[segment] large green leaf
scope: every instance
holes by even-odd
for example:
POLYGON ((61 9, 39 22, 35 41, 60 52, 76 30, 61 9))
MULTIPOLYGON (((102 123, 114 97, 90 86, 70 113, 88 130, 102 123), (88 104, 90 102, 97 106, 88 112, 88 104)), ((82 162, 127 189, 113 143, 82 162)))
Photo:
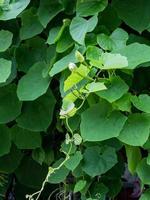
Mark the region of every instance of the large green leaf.
POLYGON ((97 14, 102 11, 104 10, 107 5, 107 2, 109 1, 105 0, 83 0, 85 1, 79 0, 77 4, 77 10, 76 8, 77 15, 86 17, 89 16, 97 14))
POLYGON ((2 52, 8 49, 10 46, 12 42, 13 34, 10 32, 5 30, 1 30, 0 33, 0 52, 2 52))
POLYGON ((43 27, 40 22, 37 15, 36 14, 37 10, 33 8, 29 8, 31 9, 24 11, 21 17, 22 23, 22 25, 20 31, 20 38, 23 40, 28 39, 42 32, 43 28, 43 27))
POLYGON ((42 165, 42 166, 36 162, 32 160, 32 158, 28 156, 25 156, 22 160, 20 165, 15 172, 16 176, 19 181, 19 182, 28 187, 35 188, 37 189, 40 188, 48 172, 47 166, 46 165, 42 165))
POLYGON ((128 86, 120 77, 116 76, 117 77, 111 77, 108 82, 105 83, 107 84, 105 84, 107 88, 106 90, 103 90, 101 91, 95 93, 102 98, 103 98, 110 102, 111 103, 122 97, 128 90, 128 86))
POLYGON ((33 131, 46 131, 48 127, 51 123, 53 116, 53 112, 55 104, 55 99, 53 95, 49 90, 48 93, 39 98, 35 101, 31 102, 26 102, 23 107, 22 113, 21 114, 17 119, 18 126, 33 131))
POLYGON ((9 153, 11 146, 11 139, 10 130, 4 125, 0 125, 0 148, 1 146, 0 151, 0 156, 4 155, 9 153))
POLYGON ((11 73, 11 69, 12 65, 11 61, 1 58, 0 59, 0 83, 2 83, 6 82, 9 77, 11 73))
POLYGON ((128 67, 125 68, 132 69, 136 68, 139 65, 150 61, 150 46, 143 44, 137 43, 133 43, 121 49, 114 51, 119 53, 123 56, 127 57, 128 63, 128 67))
POLYGON ((150 171, 150 165, 147 164, 146 158, 143 158, 139 163, 136 170, 137 173, 142 182, 143 183, 149 185, 150 185, 150 181, 149 177, 150 171))
POLYGON ((45 63, 43 62, 37 62, 39 63, 35 63, 29 70, 28 73, 19 80, 19 82, 17 90, 17 94, 19 99, 23 101, 31 101, 36 99, 45 93, 46 93, 47 90, 49 86, 50 82, 50 78, 49 77, 45 77, 45 79, 42 74, 43 70, 47 67, 45 63))
POLYGON ((82 45, 84 45, 84 43, 85 37, 87 32, 91 32, 95 27, 98 21, 97 16, 94 16, 88 20, 85 19, 81 17, 77 16, 75 17, 74 17, 70 25, 70 33, 73 39, 78 43, 82 45))
POLYGON ((146 94, 142 94, 140 95, 137 97, 138 96, 133 96, 131 99, 132 102, 135 107, 140 110, 146 113, 150 113, 150 96, 146 94))
POLYGON ((150 6, 150 2, 145 0, 136 0, 136 4, 134 0, 126 0, 122 1, 118 0, 113 0, 113 5, 117 12, 120 18, 128 25, 135 30, 141 33, 143 31, 148 28, 148 27, 150 23, 150 11, 149 13, 150 6))
POLYGON ((102 147, 100 148, 96 146, 94 147, 90 147, 85 150, 83 157, 84 160, 82 168, 89 176, 94 177, 98 175, 102 175, 103 174, 113 167, 117 162, 117 156, 114 148, 110 147, 102 147))
POLYGON ((119 138, 119 140, 127 144, 134 146, 143 146, 144 144, 148 139, 150 133, 149 128, 150 130, 150 120, 149 116, 148 116, 144 114, 132 114, 130 115, 129 115, 128 119, 125 124, 118 138, 119 138))
POLYGON ((22 103, 18 100, 16 92, 16 87, 13 83, 12 86, 10 83, 10 85, 3 87, 0 88, 0 124, 8 123, 8 122, 12 121, 21 113, 21 109, 22 103))
POLYGON ((40 133, 37 133, 26 130, 16 126, 15 125, 12 129, 11 127, 11 132, 12 140, 19 150, 20 149, 33 149, 37 148, 41 146, 41 138, 40 133))
POLYGON ((63 11, 63 7, 61 3, 60 4, 58 0, 53 1, 45 0, 40 0, 40 5, 38 9, 38 13, 39 19, 41 23, 45 28, 49 22, 60 12, 63 11))
POLYGON ((2 10, 0 14, 0 20, 9 20, 15 18, 27 7, 30 2, 30 0, 16 0, 12 1, 9 5, 8 3, 6 10, 5 8, 3 9, 2 10))
POLYGON ((119 134, 127 118, 124 115, 117 111, 111 111, 111 108, 109 104, 105 102, 102 102, 95 105, 94 105, 85 111, 81 114, 81 128, 80 126, 81 134, 82 136, 85 141, 101 141, 115 137, 117 137, 119 134))

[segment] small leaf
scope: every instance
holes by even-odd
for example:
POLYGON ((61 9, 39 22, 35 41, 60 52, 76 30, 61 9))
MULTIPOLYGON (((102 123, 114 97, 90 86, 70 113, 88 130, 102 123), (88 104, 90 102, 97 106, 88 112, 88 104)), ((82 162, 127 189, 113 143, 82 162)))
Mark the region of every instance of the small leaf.
POLYGON ((5 83, 9 77, 11 73, 12 64, 11 61, 1 58, 0 59, 0 83, 5 83))
POLYGON ((65 165, 69 170, 74 171, 75 169, 80 163, 83 157, 80 151, 76 151, 78 152, 75 152, 75 154, 70 156, 70 157, 65 163, 65 165))
POLYGON ((113 69, 119 69, 126 68, 128 65, 128 61, 126 57, 119 54, 104 53, 103 55, 102 53, 102 60, 103 66, 100 68, 104 69, 108 69, 106 70, 113 69))
POLYGON ((94 82, 87 84, 86 89, 90 92, 88 93, 95 92, 103 90, 106 90, 107 88, 104 83, 100 82, 94 82))
POLYGON ((45 158, 45 153, 43 149, 41 148, 36 148, 38 149, 34 149, 32 152, 32 156, 33 160, 37 161, 41 166, 43 162, 44 162, 45 158))
POLYGON ((140 110, 146 113, 150 113, 150 96, 146 94, 142 94, 140 95, 137 97, 138 96, 133 96, 131 99, 132 102, 135 107, 140 110))
POLYGON ((0 52, 6 51, 10 46, 12 42, 13 34, 10 32, 5 30, 1 30, 0 33, 0 52))
POLYGON ((79 180, 75 185, 74 189, 74 193, 81 192, 85 187, 87 183, 85 180, 79 180))

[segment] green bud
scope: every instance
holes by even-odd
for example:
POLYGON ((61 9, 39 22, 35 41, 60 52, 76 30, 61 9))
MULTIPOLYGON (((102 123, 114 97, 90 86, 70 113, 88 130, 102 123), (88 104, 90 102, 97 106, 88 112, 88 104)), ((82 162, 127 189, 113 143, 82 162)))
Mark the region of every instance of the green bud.
POLYGON ((85 59, 84 58, 82 54, 78 51, 76 51, 75 54, 75 56, 78 62, 79 61, 80 63, 84 62, 85 59))

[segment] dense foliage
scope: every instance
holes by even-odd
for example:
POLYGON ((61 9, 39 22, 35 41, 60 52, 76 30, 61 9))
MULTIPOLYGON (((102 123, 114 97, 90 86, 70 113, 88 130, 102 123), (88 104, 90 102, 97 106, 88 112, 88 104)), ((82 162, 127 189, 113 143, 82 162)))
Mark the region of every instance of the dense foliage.
POLYGON ((150 111, 150 0, 114 0, 110 1, 104 0, 0 0, 0 199, 14 199, 18 200, 29 199, 65 199, 98 200, 115 199, 125 185, 133 187, 132 197, 138 197, 142 200, 150 200, 150 194, 150 111))

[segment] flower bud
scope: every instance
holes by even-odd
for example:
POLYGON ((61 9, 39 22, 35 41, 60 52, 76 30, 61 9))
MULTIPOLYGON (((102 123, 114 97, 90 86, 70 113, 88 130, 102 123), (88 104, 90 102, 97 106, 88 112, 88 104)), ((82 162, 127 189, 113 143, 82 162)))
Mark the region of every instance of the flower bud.
POLYGON ((75 64, 75 63, 70 62, 68 66, 68 67, 70 71, 74 71, 77 67, 75 64))
POLYGON ((78 51, 76 51, 75 54, 75 56, 78 62, 79 61, 80 63, 84 62, 85 59, 84 58, 82 54, 78 51))

